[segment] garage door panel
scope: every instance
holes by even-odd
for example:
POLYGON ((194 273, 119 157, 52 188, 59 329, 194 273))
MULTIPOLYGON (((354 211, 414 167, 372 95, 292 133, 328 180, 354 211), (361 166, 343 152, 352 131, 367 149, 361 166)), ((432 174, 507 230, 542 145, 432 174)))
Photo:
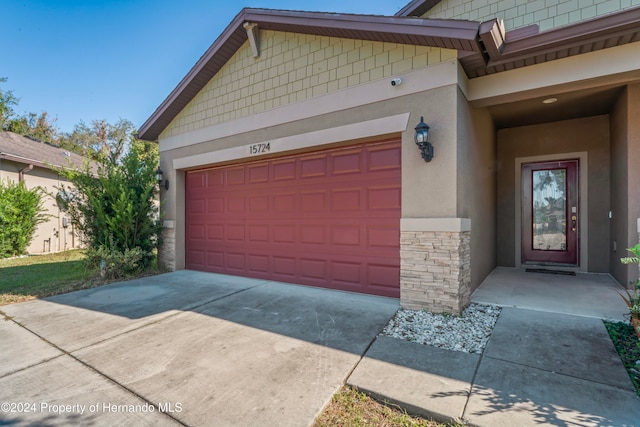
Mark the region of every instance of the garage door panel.
POLYGON ((270 201, 268 196, 262 195, 249 195, 248 198, 248 204, 250 215, 269 215, 270 211, 270 201))
POLYGON ((205 226, 203 225, 190 225, 188 228, 188 235, 190 239, 195 241, 200 240, 205 241, 206 234, 205 233, 205 226))
POLYGON ((245 242, 245 228, 246 228, 244 224, 230 224, 226 226, 226 239, 229 241, 236 241, 245 242))
POLYGON ((221 251, 207 251, 206 253, 207 265, 211 268, 223 268, 224 266, 224 253, 221 251))
POLYGON ((288 157, 215 168, 204 171, 187 172, 186 185, 187 243, 187 268, 231 274, 397 297, 399 293, 400 151, 399 140, 363 144, 288 157))
POLYGON ((296 170, 297 164, 296 160, 288 160, 284 161, 278 161, 274 162, 272 166, 273 174, 273 181, 296 180, 296 170))
POLYGON ((360 225, 355 224, 353 225, 335 225, 331 227, 331 241, 332 245, 341 246, 360 246, 362 241, 361 235, 363 232, 360 225))
POLYGON ((224 199, 222 198, 216 197, 212 197, 207 200, 207 213, 216 215, 217 214, 223 214, 224 212, 224 199))
POLYGON ((273 242, 277 244, 279 243, 286 244, 295 244, 297 235, 296 231, 296 227, 293 225, 274 225, 272 229, 273 231, 273 242))
POLYGON ((229 186, 236 186, 245 184, 245 167, 241 166, 242 167, 236 167, 227 169, 226 174, 226 184, 229 186))
POLYGON ((368 156, 368 171, 394 170, 399 170, 401 163, 401 151, 399 146, 395 147, 372 147, 367 150, 368 156))
POLYGON ((265 183, 269 182, 269 164, 264 164, 266 165, 252 166, 248 168, 249 183, 257 184, 258 183, 265 183))
POLYGON ((300 243, 303 245, 324 245, 326 242, 326 227, 322 225, 300 224, 300 231, 301 239, 300 243))
POLYGON ((227 252, 226 257, 225 267, 231 271, 235 271, 239 273, 244 272, 245 268, 245 260, 246 254, 239 252, 227 252))
POLYGON ((392 250, 399 250, 399 233, 397 229, 391 225, 386 226, 384 225, 374 225, 367 227, 366 231, 367 235, 367 243, 370 248, 386 248, 392 250))
POLYGON ((270 273, 270 257, 266 255, 257 255, 253 254, 248 256, 248 271, 251 273, 270 273))
POLYGON ((208 226, 206 236, 208 240, 214 240, 212 241, 222 242, 224 239, 224 226, 215 224, 216 225, 212 225, 208 226))
POLYGON ((221 170, 210 170, 205 174, 203 174, 206 179, 206 187, 218 187, 224 184, 225 172, 221 170))
POLYGON ((191 214, 196 214, 203 213, 207 212, 205 210, 206 203, 204 199, 191 199, 187 204, 187 212, 191 214))
POLYGON ((253 224, 247 225, 248 231, 248 239, 247 239, 249 243, 269 243, 269 226, 260 224, 253 224))
POLYGON ((272 204, 274 213, 281 213, 290 214, 297 211, 297 194, 293 193, 285 193, 283 194, 276 194, 272 196, 272 204))
POLYGON ((300 211, 303 213, 316 212, 314 213, 321 212, 327 210, 327 195, 325 190, 320 190, 322 191, 304 192, 300 193, 300 211))
POLYGON ((363 200, 364 198, 362 188, 353 188, 351 189, 335 190, 331 192, 331 207, 333 211, 361 211, 364 205, 363 200))
POLYGON ((326 281, 327 273, 327 260, 319 258, 315 259, 307 258, 301 258, 299 262, 300 277, 304 278, 323 282, 326 281))
POLYGON ((401 198, 401 190, 397 187, 380 187, 376 188, 369 188, 368 193, 368 208, 371 210, 387 209, 392 210, 396 210, 400 208, 401 198))
POLYGON ((238 215, 239 214, 243 214, 245 210, 245 201, 244 197, 234 197, 230 196, 230 197, 226 199, 226 212, 229 213, 238 215))
POLYGON ((304 179, 309 178, 314 178, 325 177, 327 174, 327 162, 326 155, 310 158, 300 159, 300 178, 304 179))
POLYGON ((292 256, 272 256, 272 266, 274 277, 278 280, 291 280, 295 281, 298 277, 297 258, 292 256))
POLYGON ((331 263, 332 281, 344 284, 348 284, 356 287, 360 287, 363 280, 363 263, 355 261, 356 262, 334 261, 331 263))
POLYGON ((332 171, 333 175, 358 174, 362 173, 362 150, 353 150, 353 152, 331 154, 332 166, 332 171))
POLYGON ((194 190, 204 188, 205 186, 206 173, 201 171, 197 172, 194 172, 187 174, 186 181, 186 185, 190 188, 194 190))
POLYGON ((190 261, 191 264, 196 267, 205 267, 206 265, 205 261, 206 257, 206 253, 204 250, 190 249, 188 252, 188 257, 190 261))

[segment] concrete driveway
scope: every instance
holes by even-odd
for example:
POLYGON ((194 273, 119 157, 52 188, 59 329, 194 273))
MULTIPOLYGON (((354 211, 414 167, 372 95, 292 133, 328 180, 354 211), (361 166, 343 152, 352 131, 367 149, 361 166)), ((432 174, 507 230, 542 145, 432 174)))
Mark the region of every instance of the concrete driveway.
POLYGON ((179 271, 0 308, 0 375, 0 425, 145 425, 304 426, 310 424, 346 379, 380 331, 399 307, 399 300, 190 271, 179 271))

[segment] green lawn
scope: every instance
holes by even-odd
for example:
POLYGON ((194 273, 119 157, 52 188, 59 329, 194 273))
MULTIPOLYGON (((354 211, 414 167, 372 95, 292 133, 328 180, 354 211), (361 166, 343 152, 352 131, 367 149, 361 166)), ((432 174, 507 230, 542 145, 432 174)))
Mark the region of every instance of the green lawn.
POLYGON ((0 260, 0 305, 9 304, 96 286, 96 281, 92 279, 93 274, 85 269, 83 262, 84 253, 81 249, 53 254, 27 256, 23 257, 0 260))
POLYGON ((449 424, 444 424, 431 420, 407 414, 403 409, 393 405, 384 404, 373 399, 366 394, 348 386, 344 386, 333 396, 331 401, 315 421, 313 427, 340 427, 344 426, 357 427, 464 427, 464 424, 457 423, 449 424))

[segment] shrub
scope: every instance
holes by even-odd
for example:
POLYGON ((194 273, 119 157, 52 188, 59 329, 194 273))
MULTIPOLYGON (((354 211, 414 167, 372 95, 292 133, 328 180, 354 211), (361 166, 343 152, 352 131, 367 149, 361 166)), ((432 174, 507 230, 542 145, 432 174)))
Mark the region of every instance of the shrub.
POLYGON ((121 159, 115 160, 105 157, 95 163, 93 169, 88 163, 81 171, 68 169, 59 171, 73 184, 73 189, 63 188, 63 205, 76 225, 89 249, 89 259, 102 255, 106 264, 131 269, 141 270, 151 265, 155 259, 154 252, 158 245, 162 226, 159 220, 159 208, 154 198, 156 190, 155 171, 157 164, 157 155, 147 153, 137 144, 132 144, 131 148, 121 159))
POLYGON ((43 206, 45 192, 40 186, 28 190, 24 182, 16 183, 9 180, 0 182, 0 258, 24 254, 34 235, 37 225, 46 221, 49 215, 45 214, 43 206))
POLYGON ((100 247, 96 249, 88 249, 86 252, 86 265, 92 270, 99 271, 103 278, 108 279, 120 279, 125 278, 138 272, 143 268, 143 260, 149 256, 140 248, 126 249, 122 252, 114 249, 109 249, 105 247, 100 247))

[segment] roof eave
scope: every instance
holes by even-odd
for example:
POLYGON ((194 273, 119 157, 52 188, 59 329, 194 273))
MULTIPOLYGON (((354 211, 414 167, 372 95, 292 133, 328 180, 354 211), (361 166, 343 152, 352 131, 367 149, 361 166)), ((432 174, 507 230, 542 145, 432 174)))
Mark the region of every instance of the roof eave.
POLYGON ((244 8, 234 19, 163 102, 139 129, 137 137, 147 140, 157 140, 160 134, 188 103, 209 81, 247 39, 246 30, 242 27, 245 22, 257 23, 260 28, 284 31, 359 39, 389 41, 469 51, 481 51, 477 38, 479 23, 471 21, 429 20, 415 18, 366 15, 334 14, 311 12, 283 11, 244 8))

